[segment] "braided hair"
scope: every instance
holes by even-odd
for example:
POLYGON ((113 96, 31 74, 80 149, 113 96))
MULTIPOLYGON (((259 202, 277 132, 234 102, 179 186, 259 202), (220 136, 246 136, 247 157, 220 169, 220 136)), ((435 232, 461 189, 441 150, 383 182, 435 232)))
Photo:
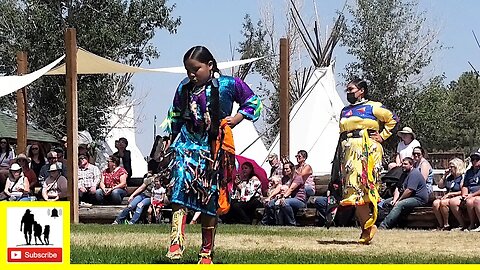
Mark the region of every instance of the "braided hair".
MULTIPOLYGON (((216 83, 216 79, 211 79, 206 83, 211 85, 210 105, 209 105, 208 109, 210 113, 211 121, 211 125, 209 133, 209 137, 210 141, 214 141, 217 137, 220 123, 220 109, 219 94, 218 83, 216 83)), ((189 49, 185 54, 183 58, 184 64, 188 59, 192 59, 205 64, 212 62, 212 71, 211 78, 214 78, 213 73, 220 73, 220 70, 218 69, 217 62, 211 53, 206 47, 202 46, 196 46, 189 49)), ((193 89, 194 83, 190 81, 182 88, 181 99, 182 112, 182 116, 186 113, 188 106, 188 94, 189 90, 193 89)))

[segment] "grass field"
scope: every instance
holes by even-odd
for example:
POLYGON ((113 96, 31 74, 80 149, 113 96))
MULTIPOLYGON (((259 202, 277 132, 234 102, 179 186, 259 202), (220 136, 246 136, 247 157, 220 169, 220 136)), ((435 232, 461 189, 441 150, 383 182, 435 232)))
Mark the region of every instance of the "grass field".
MULTIPOLYGON (((317 264, 332 263, 337 264, 378 263, 385 264, 422 263, 426 264, 437 263, 445 264, 454 263, 480 263, 480 234, 472 232, 434 232, 422 230, 380 230, 370 246, 356 244, 360 232, 358 228, 333 228, 329 229, 314 227, 273 227, 242 225, 220 225, 217 232, 214 262, 226 264, 317 264)), ((173 262, 164 257, 168 246, 169 225, 96 225, 85 224, 71 226, 71 263, 76 264, 168 264, 173 262)), ((188 225, 186 230, 187 246, 184 258, 176 263, 196 263, 201 240, 200 225, 188 225)))

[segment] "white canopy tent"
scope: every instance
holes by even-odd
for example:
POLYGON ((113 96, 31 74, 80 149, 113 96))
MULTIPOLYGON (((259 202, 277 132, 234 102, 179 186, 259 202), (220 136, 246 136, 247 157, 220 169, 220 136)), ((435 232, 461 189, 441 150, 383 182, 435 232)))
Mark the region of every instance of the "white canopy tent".
MULTIPOLYGON (((314 175, 323 175, 330 174, 331 170, 331 164, 335 152, 339 134, 339 123, 340 113, 344 105, 336 90, 336 88, 332 65, 324 68, 317 68, 307 84, 306 89, 303 95, 293 107, 290 113, 290 160, 296 162, 295 155, 299 150, 304 150, 308 152, 308 158, 306 162, 312 166, 314 175)), ((274 153, 279 154, 279 136, 278 134, 267 154, 274 153)), ((268 171, 270 167, 268 163, 264 162, 262 166, 268 171)), ((264 161, 268 155, 264 155, 263 157, 264 161)))
MULTIPOLYGON (((111 121, 112 129, 107 136, 104 146, 106 156, 116 151, 114 145, 114 141, 121 137, 125 137, 129 142, 128 148, 132 153, 132 177, 142 177, 147 171, 147 164, 144 158, 136 144, 135 137, 135 127, 133 111, 133 106, 121 106, 114 109, 115 111, 111 117, 111 121)), ((154 72, 185 73, 185 68, 182 66, 176 67, 158 68, 150 69, 131 66, 116 62, 94 54, 82 48, 78 48, 77 53, 77 74, 98 74, 121 73, 154 72)), ((0 97, 14 92, 28 85, 44 75, 65 75, 65 63, 55 68, 65 56, 65 54, 43 68, 31 73, 20 76, 0 76, 0 97)), ((226 69, 253 62, 262 58, 251 58, 251 59, 223 62, 217 64, 219 69, 226 69)), ((252 124, 251 128, 255 129, 252 124)))
MULTIPOLYGON (((113 61, 89 52, 82 48, 78 48, 77 55, 77 74, 97 74, 120 73, 156 72, 177 73, 186 73, 184 66, 160 68, 154 68, 152 69, 136 67, 131 66, 113 61)), ((249 59, 232 61, 220 62, 217 65, 219 69, 227 69, 259 60, 260 58, 251 58, 249 59)), ((65 74, 65 63, 47 72, 47 75, 60 75, 65 74)))
POLYGON ((0 97, 7 95, 16 91, 30 84, 45 74, 59 63, 65 56, 61 56, 61 57, 44 67, 34 72, 20 76, 16 75, 10 76, 0 76, 0 97))

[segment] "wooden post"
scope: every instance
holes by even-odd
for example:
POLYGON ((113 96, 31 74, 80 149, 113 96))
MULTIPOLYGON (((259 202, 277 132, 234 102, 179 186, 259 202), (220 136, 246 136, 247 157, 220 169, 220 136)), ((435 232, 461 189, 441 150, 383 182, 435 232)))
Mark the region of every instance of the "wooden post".
POLYGON ((288 38, 281 38, 280 41, 280 106, 280 146, 280 157, 284 156, 289 157, 289 110, 290 106, 289 87, 289 42, 288 38))
MULTIPOLYGON (((16 153, 18 154, 22 153, 26 154, 27 138, 27 123, 26 94, 26 87, 17 90, 16 102, 17 100, 17 144, 16 153)), ((17 75, 23 75, 27 73, 27 56, 26 52, 20 51, 22 52, 17 52, 16 58, 17 62, 17 75)))
POLYGON ((79 223, 78 202, 79 202, 78 193, 78 131, 77 84, 77 54, 76 31, 74 28, 67 28, 65 34, 66 64, 66 89, 67 132, 67 167, 68 193, 67 197, 70 202, 70 218, 72 223, 79 223))

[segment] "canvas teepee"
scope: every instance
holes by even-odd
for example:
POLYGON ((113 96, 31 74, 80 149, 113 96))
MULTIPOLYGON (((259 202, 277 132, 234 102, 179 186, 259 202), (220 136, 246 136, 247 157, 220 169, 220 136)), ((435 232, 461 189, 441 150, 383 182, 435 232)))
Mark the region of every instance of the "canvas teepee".
MULTIPOLYGON (((329 174, 331 169, 331 164, 335 151, 339 134, 339 120, 340 112, 344 105, 335 88, 335 82, 332 64, 331 66, 316 69, 309 81, 303 95, 293 107, 290 113, 290 160, 295 161, 294 155, 300 150, 306 150, 308 154, 307 163, 311 165, 315 176, 329 174)), ((268 153, 279 153, 279 136, 278 134, 268 153)), ((264 167, 268 167, 265 163, 264 167)))
MULTIPOLYGON (((344 26, 344 17, 339 15, 326 42, 321 42, 317 20, 314 26, 314 36, 310 35, 295 5, 292 0, 291 14, 295 26, 305 46, 315 68, 306 85, 299 100, 292 107, 289 118, 290 126, 289 144, 290 154, 289 159, 295 162, 295 155, 300 149, 308 152, 308 158, 306 162, 312 166, 314 175, 325 175, 331 173, 331 165, 335 152, 339 134, 339 123, 340 113, 344 105, 336 90, 332 57, 333 51, 339 39, 344 26)), ((279 153, 279 134, 267 153, 279 153)), ((264 163, 263 168, 268 169, 269 165, 264 163)))

